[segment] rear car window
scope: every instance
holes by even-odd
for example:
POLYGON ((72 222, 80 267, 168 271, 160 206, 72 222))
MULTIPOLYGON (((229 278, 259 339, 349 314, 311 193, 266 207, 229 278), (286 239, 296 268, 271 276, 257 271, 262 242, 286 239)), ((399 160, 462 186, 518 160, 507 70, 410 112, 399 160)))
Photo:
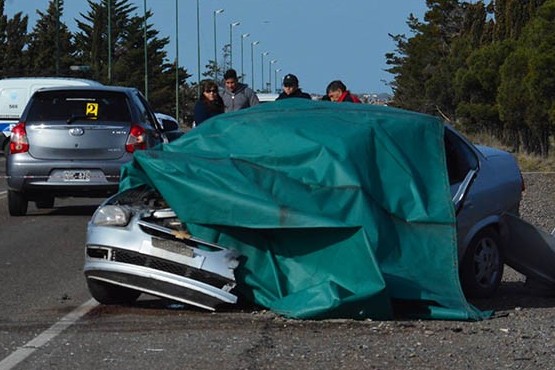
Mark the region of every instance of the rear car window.
POLYGON ((27 122, 36 121, 65 121, 78 119, 95 121, 95 123, 122 122, 130 122, 131 116, 127 97, 124 93, 97 91, 58 91, 54 92, 44 92, 35 94, 30 104, 31 104, 26 120, 27 122))

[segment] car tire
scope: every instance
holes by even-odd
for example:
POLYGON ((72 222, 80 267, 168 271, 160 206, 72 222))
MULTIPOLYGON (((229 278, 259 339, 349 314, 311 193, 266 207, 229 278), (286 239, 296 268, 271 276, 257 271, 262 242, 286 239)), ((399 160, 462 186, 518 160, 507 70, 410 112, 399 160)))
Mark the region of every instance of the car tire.
POLYGON ((51 198, 46 198, 38 200, 35 201, 36 206, 38 209, 42 209, 53 208, 54 206, 54 197, 49 197, 51 198))
POLYGON ((504 261, 502 252, 502 248, 499 235, 493 228, 485 228, 476 234, 470 243, 468 247, 460 267, 460 278, 463 291, 467 298, 487 298, 492 296, 499 286, 502 278, 504 267, 504 261))
POLYGON ((108 305, 125 304, 130 304, 136 301, 136 299, 140 296, 141 292, 94 279, 87 279, 87 284, 92 297, 100 303, 108 305))
POLYGON ((25 216, 28 208, 28 201, 24 194, 16 191, 8 190, 8 204, 9 212, 11 216, 25 216))

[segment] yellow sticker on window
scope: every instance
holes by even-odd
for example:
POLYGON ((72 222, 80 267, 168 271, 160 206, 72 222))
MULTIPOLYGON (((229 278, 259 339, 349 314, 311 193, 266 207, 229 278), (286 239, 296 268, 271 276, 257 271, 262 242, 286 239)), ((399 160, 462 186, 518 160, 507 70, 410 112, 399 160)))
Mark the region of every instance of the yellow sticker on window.
POLYGON ((98 115, 98 103, 87 103, 86 108, 86 116, 91 118, 93 119, 97 119, 98 115))

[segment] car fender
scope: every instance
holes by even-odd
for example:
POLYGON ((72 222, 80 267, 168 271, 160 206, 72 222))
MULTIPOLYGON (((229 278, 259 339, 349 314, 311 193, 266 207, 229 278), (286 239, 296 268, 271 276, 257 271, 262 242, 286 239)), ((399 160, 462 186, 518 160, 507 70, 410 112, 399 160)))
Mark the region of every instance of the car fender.
POLYGON ((474 237, 483 229, 488 227, 492 227, 498 232, 501 239, 502 246, 506 245, 506 241, 508 236, 508 228, 502 217, 499 215, 490 215, 487 217, 482 219, 474 224, 464 237, 462 241, 462 248, 459 249, 459 260, 461 260, 466 252, 467 248, 474 237))

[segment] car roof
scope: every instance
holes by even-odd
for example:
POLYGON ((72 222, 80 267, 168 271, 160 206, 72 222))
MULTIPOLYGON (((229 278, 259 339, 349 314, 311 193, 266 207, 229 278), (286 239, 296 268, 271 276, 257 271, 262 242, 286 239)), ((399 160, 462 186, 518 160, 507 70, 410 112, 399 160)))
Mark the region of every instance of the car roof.
POLYGON ((100 85, 90 86, 67 86, 47 87, 36 90, 42 92, 49 91, 51 92, 56 91, 102 91, 130 93, 130 92, 137 91, 137 89, 133 87, 112 86, 100 85))

